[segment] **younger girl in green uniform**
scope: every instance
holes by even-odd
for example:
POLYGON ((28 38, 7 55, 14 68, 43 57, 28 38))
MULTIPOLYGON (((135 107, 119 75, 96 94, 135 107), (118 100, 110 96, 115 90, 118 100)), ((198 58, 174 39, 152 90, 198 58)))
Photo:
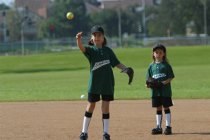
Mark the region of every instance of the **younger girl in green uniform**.
POLYGON ((151 63, 148 69, 147 74, 147 80, 152 78, 156 80, 157 81, 159 86, 154 88, 147 85, 148 88, 151 88, 152 102, 152 107, 155 107, 156 109, 156 119, 157 127, 151 130, 153 135, 158 134, 162 134, 162 129, 161 125, 162 121, 162 108, 164 108, 165 115, 166 121, 166 127, 164 131, 164 134, 168 135, 172 134, 171 119, 170 106, 173 106, 172 100, 171 96, 172 98, 171 82, 174 77, 174 74, 171 65, 168 63, 166 55, 166 50, 165 46, 161 44, 157 44, 153 49, 153 63, 151 63))
POLYGON ((102 108, 103 133, 103 140, 110 140, 109 129, 109 120, 110 116, 109 107, 110 101, 114 101, 114 77, 112 69, 115 66, 120 69, 125 73, 128 68, 121 63, 120 62, 117 58, 112 49, 106 46, 106 39, 104 35, 104 31, 102 27, 97 25, 91 28, 91 38, 89 42, 89 46, 87 47, 83 47, 82 40, 81 41, 82 36, 82 32, 79 32, 76 36, 77 45, 87 58, 89 60, 90 66, 90 76, 88 90, 88 103, 84 117, 82 131, 80 136, 80 140, 87 140, 88 138, 88 128, 96 103, 96 102, 100 101, 100 95, 102 99, 102 105, 101 110, 102 108))

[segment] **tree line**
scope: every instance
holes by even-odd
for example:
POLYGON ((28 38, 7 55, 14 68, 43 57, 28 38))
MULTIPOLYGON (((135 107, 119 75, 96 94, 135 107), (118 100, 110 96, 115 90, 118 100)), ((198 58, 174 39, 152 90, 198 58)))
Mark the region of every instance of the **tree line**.
MULTIPOLYGON (((72 36, 73 38, 77 32, 82 31, 86 34, 89 34, 90 29, 93 25, 98 24, 102 25, 105 29, 107 36, 114 37, 118 36, 119 11, 121 16, 121 24, 122 34, 133 35, 140 35, 144 33, 147 37, 166 36, 181 36, 186 35, 187 29, 190 29, 190 32, 198 35, 204 33, 205 18, 206 18, 207 28, 207 34, 210 33, 210 25, 208 29, 208 25, 210 24, 210 1, 206 0, 162 0, 160 4, 150 6, 146 5, 145 10, 145 17, 143 17, 142 11, 135 10, 142 5, 134 5, 130 6, 125 9, 103 9, 98 12, 94 12, 87 14, 87 10, 84 2, 88 2, 98 7, 101 3, 96 0, 55 0, 51 5, 48 10, 48 14, 49 18, 45 19, 38 19, 34 22, 37 32, 36 38, 31 39, 55 38, 59 38, 72 36), (66 20, 66 14, 69 10, 74 13, 74 20, 66 20), (146 26, 144 26, 143 22, 143 18, 145 18, 146 26)), ((9 34, 11 40, 20 40, 20 35, 21 26, 20 19, 21 15, 19 15, 11 9, 11 11, 7 15, 7 19, 9 34)), ((7 10, 11 8, 0 3, 0 11, 7 10)), ((30 23, 26 23, 30 25, 30 23)))

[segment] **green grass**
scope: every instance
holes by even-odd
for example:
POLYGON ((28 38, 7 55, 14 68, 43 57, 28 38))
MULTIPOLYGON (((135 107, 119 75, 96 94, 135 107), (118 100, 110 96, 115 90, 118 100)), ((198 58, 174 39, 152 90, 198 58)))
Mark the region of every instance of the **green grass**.
MULTIPOLYGON (((70 52, 57 53, 23 56, 0 56, 0 101, 29 101, 52 100, 80 100, 80 94, 86 94, 89 75, 89 63, 80 51, 72 51, 70 52)), ((202 46, 197 46, 195 47, 169 47, 167 50, 169 60, 174 70, 175 78, 172 82, 173 98, 181 99, 210 98, 210 73, 209 75, 210 67, 210 47, 202 46)), ((151 48, 124 48, 122 49, 114 49, 114 51, 122 63, 128 66, 132 66, 136 72, 132 86, 127 85, 128 79, 127 75, 123 74, 116 68, 114 68, 115 80, 116 84, 115 91, 115 99, 146 99, 150 98, 150 90, 145 87, 145 76, 148 66, 152 62, 151 53, 151 48)))

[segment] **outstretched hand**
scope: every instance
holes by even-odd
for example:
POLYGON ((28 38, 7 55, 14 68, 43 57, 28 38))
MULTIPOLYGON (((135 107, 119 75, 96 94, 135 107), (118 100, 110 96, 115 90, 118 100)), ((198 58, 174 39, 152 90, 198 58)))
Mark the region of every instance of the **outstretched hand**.
POLYGON ((86 50, 84 46, 83 48, 81 37, 82 39, 82 36, 83 32, 79 32, 78 34, 77 32, 76 39, 77 45, 82 52, 85 52, 86 50))

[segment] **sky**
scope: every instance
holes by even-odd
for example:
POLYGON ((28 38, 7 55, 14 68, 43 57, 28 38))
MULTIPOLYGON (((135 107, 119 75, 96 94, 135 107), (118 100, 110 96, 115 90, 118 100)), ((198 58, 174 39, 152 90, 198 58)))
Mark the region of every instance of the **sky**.
POLYGON ((13 2, 15 1, 13 0, 0 0, 0 4, 3 3, 7 5, 9 5, 13 2))

